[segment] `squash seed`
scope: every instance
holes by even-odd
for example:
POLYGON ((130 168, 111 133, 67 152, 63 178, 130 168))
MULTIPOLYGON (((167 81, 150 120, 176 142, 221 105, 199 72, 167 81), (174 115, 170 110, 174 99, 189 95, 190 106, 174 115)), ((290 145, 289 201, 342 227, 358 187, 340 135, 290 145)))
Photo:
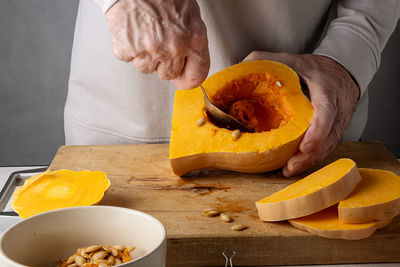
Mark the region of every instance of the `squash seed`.
POLYGON ((232 134, 232 140, 234 141, 238 139, 241 135, 241 131, 238 129, 237 129, 233 131, 232 134))
POLYGON ((109 250, 111 251, 111 255, 114 257, 117 257, 118 255, 118 250, 113 247, 109 250))
POLYGON ((86 264, 86 262, 85 258, 79 255, 75 255, 74 259, 75 263, 79 266, 82 266, 85 262, 86 264))
POLYGON ((118 250, 122 250, 126 248, 125 247, 124 245, 116 245, 112 246, 112 247, 118 250))
POLYGON ((75 263, 70 263, 72 264, 68 264, 67 267, 77 267, 79 266, 75 263))
POLYGON ((247 227, 246 225, 240 224, 236 224, 238 225, 233 225, 231 228, 231 230, 236 231, 241 231, 246 229, 247 227))
POLYGON ((282 84, 278 79, 275 83, 280 87, 282 87, 282 84))
POLYGON ((116 258, 114 262, 115 266, 116 265, 124 263, 118 258, 116 258))
POLYGON ((199 127, 205 124, 205 120, 203 116, 202 118, 200 118, 196 121, 196 125, 199 127))
POLYGON ((220 213, 220 219, 225 222, 232 222, 233 220, 231 217, 223 213, 220 213))
POLYGON ((86 248, 83 249, 85 253, 87 253, 91 252, 96 251, 102 248, 102 246, 98 245, 93 245, 91 246, 90 246, 86 248))
POLYGON ((103 259, 107 256, 108 253, 104 251, 99 251, 97 252, 91 256, 91 260, 94 261, 98 260, 103 259))
POLYGON ((205 210, 204 213, 209 217, 213 217, 218 215, 222 212, 216 209, 207 209, 209 210, 205 210))
POLYGON ((76 261, 74 256, 70 256, 66 261, 67 264, 75 263, 75 261, 76 261))

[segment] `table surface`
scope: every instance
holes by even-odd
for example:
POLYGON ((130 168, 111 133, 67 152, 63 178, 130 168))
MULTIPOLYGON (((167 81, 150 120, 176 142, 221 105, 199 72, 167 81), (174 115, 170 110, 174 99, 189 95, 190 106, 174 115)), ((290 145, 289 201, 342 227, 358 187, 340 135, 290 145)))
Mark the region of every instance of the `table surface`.
MULTIPOLYGON (((1 188, 4 186, 7 180, 11 173, 18 171, 48 167, 43 165, 44 166, 23 166, 17 167, 19 166, 7 167, 0 167, 0 184, 1 188)), ((341 267, 369 267, 376 266, 395 267, 399 267, 400 263, 380 263, 376 264, 350 264, 328 265, 308 265, 311 266, 322 266, 326 267, 330 266, 341 267)), ((0 234, 4 232, 8 228, 22 220, 21 218, 12 216, 0 216, 0 234)), ((305 264, 301 266, 306 266, 305 264)), ((292 266, 295 267, 297 266, 292 266)))

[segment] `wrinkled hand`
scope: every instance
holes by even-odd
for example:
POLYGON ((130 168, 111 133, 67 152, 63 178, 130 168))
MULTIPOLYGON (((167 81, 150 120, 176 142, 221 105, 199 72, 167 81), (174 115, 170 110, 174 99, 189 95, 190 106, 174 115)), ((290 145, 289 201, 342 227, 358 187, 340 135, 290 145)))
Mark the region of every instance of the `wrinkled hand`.
POLYGON ((114 54, 123 61, 133 61, 134 66, 142 73, 151 73, 156 71, 162 79, 171 80, 178 88, 187 89, 193 88, 201 84, 207 76, 210 63, 206 27, 200 16, 200 10, 195 0, 120 0, 107 11, 106 16, 111 33, 114 54))
POLYGON ((299 151, 291 157, 283 170, 283 174, 288 177, 297 174, 321 161, 331 152, 336 148, 345 130, 349 125, 353 113, 356 108, 359 96, 359 88, 354 81, 345 68, 332 59, 323 56, 307 54, 305 55, 300 55, 285 53, 275 53, 254 51, 245 58, 245 61, 265 59, 277 61, 285 64, 291 67, 297 73, 308 88, 308 92, 314 109, 314 114, 310 126, 306 132, 299 146, 299 151))

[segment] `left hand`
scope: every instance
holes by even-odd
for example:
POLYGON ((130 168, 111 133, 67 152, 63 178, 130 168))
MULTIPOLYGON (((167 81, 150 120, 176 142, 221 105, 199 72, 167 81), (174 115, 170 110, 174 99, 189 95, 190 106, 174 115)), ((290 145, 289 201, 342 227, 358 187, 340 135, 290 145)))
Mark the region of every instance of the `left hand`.
POLYGON ((271 60, 283 63, 292 68, 300 77, 308 88, 309 93, 314 112, 310 127, 307 130, 299 146, 299 151, 290 158, 283 170, 283 174, 287 177, 298 174, 317 163, 321 161, 331 152, 336 148, 345 130, 348 126, 351 120, 353 112, 355 111, 360 94, 360 89, 345 68, 335 61, 327 57, 317 55, 307 54, 302 55, 286 53, 277 53, 257 51, 253 51, 243 61, 258 60, 271 60))

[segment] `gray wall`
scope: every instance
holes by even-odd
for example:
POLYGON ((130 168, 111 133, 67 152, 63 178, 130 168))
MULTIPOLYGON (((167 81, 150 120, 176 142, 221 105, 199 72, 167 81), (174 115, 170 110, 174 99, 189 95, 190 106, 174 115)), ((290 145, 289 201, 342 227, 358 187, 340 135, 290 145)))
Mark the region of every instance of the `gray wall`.
MULTIPOLYGON (((0 5, 0 166, 13 165, 45 164, 49 163, 58 147, 64 143, 63 126, 63 111, 67 88, 69 69, 69 60, 72 43, 74 24, 78 4, 78 0, 42 0, 38 1, 18 0, 1 0, 0 5)), ((381 68, 372 82, 370 88, 370 113, 367 128, 363 136, 363 140, 378 140, 384 143, 396 156, 400 158, 400 104, 400 33, 400 26, 398 26, 395 33, 390 40, 383 54, 381 68)))
POLYGON ((74 25, 79 0, 0 0, 0 166, 27 164, 48 164, 58 147, 64 143, 63 124, 63 111, 66 95, 69 70, 69 61, 73 37, 74 25))

